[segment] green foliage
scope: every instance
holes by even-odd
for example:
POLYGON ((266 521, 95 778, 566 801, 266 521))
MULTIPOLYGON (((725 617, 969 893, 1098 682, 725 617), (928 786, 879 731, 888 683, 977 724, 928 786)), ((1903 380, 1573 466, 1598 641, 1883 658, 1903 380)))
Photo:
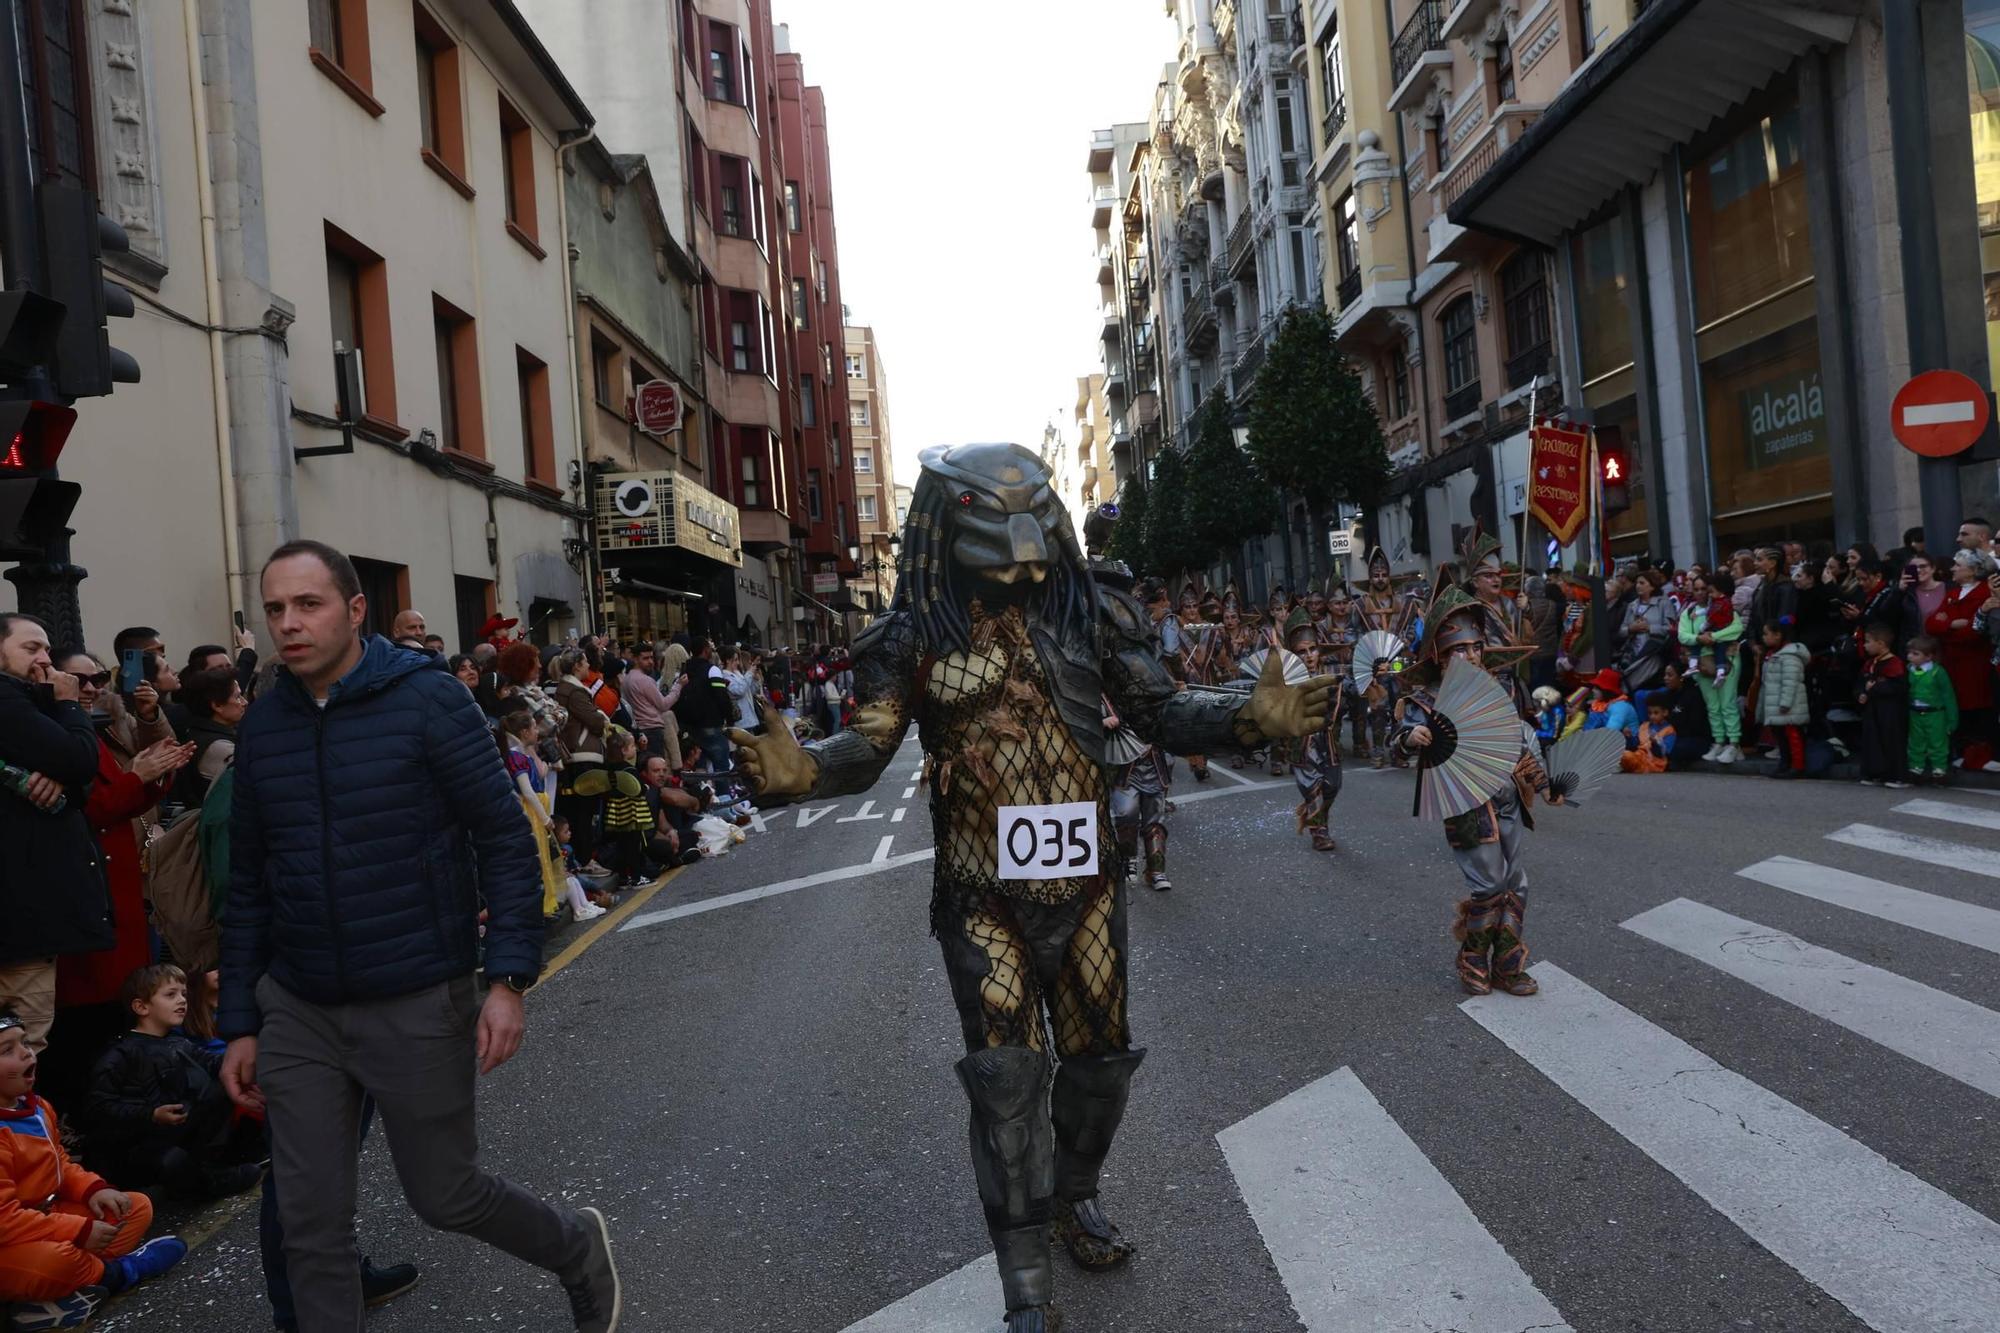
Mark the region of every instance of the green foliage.
POLYGON ((1250 450, 1265 476, 1286 490, 1302 495, 1316 511, 1341 500, 1368 509, 1378 502, 1390 476, 1378 415, 1363 395, 1361 382, 1336 345, 1334 317, 1323 308, 1299 306, 1288 310, 1275 333, 1254 386, 1249 407, 1250 450))
POLYGON ((1195 488, 1191 483, 1187 455, 1180 450, 1168 449, 1158 457, 1148 496, 1149 516, 1147 548, 1149 558, 1144 572, 1166 577, 1208 564, 1215 547, 1200 541, 1189 520, 1190 501, 1195 488))
POLYGON ((1116 500, 1120 512, 1106 551, 1108 558, 1122 561, 1136 570, 1142 569, 1149 560, 1148 540, 1149 509, 1147 492, 1140 484, 1141 479, 1136 474, 1128 476, 1116 500))
POLYGON ((1271 531, 1277 504, 1273 487, 1235 441, 1224 396, 1216 392, 1195 416, 1186 461, 1187 479, 1181 513, 1189 529, 1189 542, 1201 555, 1190 564, 1203 567, 1220 553, 1233 554, 1244 541, 1271 531))

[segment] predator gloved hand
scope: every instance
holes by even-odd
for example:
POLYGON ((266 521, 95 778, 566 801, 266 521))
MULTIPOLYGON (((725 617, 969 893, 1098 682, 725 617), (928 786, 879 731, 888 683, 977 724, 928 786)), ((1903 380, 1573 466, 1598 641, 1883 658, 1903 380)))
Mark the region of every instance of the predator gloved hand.
POLYGON ((758 795, 784 799, 804 797, 811 793, 818 776, 817 765, 798 743, 786 719, 773 708, 767 700, 759 699, 758 710, 766 731, 760 737, 737 727, 727 731, 728 738, 737 749, 740 765, 749 774, 758 795))
POLYGON ((1269 740, 1305 736, 1325 728, 1332 704, 1332 693, 1340 678, 1330 675, 1313 677, 1294 687, 1283 682, 1282 654, 1272 651, 1266 655, 1261 675, 1248 700, 1238 712, 1233 724, 1239 743, 1249 749, 1269 740))

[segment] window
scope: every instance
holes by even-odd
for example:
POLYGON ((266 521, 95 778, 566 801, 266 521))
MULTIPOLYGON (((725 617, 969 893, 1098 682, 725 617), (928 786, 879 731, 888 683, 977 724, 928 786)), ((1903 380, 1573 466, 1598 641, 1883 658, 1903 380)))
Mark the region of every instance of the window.
POLYGON ((1344 286, 1349 274, 1359 277, 1359 230, 1357 205, 1354 193, 1349 190, 1339 201, 1339 231, 1337 237, 1337 254, 1340 277, 1344 286))
POLYGON ((750 323, 743 320, 732 320, 730 330, 732 369, 739 372, 748 372, 753 368, 754 348, 750 323))
POLYGON ((847 374, 849 378, 860 379, 865 377, 864 357, 859 354, 847 354, 846 359, 847 374))
POLYGON ((1473 298, 1468 294, 1459 298, 1445 310, 1439 322, 1445 363, 1446 419, 1451 420, 1467 415, 1477 408, 1479 400, 1479 379, 1473 298))
POLYGON ((872 425, 870 403, 866 400, 860 400, 851 404, 851 421, 854 425, 867 427, 872 425))
POLYGON ((553 425, 548 368, 545 363, 524 349, 517 347, 516 352, 520 418, 525 480, 555 490, 557 483, 554 456, 553 425))
POLYGON ((729 346, 728 363, 731 370, 740 373, 760 373, 769 378, 775 378, 775 344, 768 310, 755 292, 732 290, 726 293, 726 302, 729 346))
POLYGON ((785 202, 788 230, 795 234, 803 231, 800 192, 798 182, 788 180, 785 184, 785 202))
POLYGON ((89 85, 89 47, 79 0, 37 0, 16 5, 17 36, 22 54, 22 87, 29 119, 28 133, 31 164, 38 179, 52 180, 94 191, 97 187, 91 119, 91 91, 89 85))
POLYGON ((817 278, 816 286, 819 300, 823 303, 828 302, 828 273, 827 266, 824 260, 816 260, 817 278))
MULTIPOLYGON (((681 24, 680 41, 684 62, 691 73, 699 74, 698 54, 701 44, 700 20, 696 10, 694 0, 678 0, 681 24)), ((688 159, 695 162, 700 159, 688 159)))
POLYGON ((837 542, 844 545, 846 541, 848 529, 847 516, 847 508, 845 502, 841 501, 836 504, 835 511, 835 530, 837 542))
POLYGON ((434 337, 439 388, 440 444, 444 448, 482 459, 486 456, 480 395, 480 380, 475 326, 472 318, 442 298, 433 295, 434 337))
POLYGON ((1391 350, 1388 361, 1389 405, 1392 413, 1391 420, 1399 420, 1411 414, 1411 385, 1410 368, 1406 348, 1399 344, 1391 350))
MULTIPOLYGON (((385 264, 379 255, 329 223, 325 227, 331 341, 336 345, 355 350, 362 392, 357 417, 369 419, 400 437, 404 432, 395 423, 397 409, 389 314, 389 287, 385 264)), ((351 411, 357 405, 342 405, 351 411)))
POLYGON ((597 404, 606 410, 622 412, 623 397, 617 346, 593 329, 590 340, 593 391, 597 404))
POLYGON ((307 0, 310 61, 373 116, 381 116, 385 108, 372 96, 372 77, 369 44, 367 0, 307 0))
POLYGON ((473 191, 468 183, 460 79, 460 51, 441 24, 422 6, 413 7, 422 157, 464 196, 471 197, 473 191))
POLYGON ((690 164, 690 194, 696 210, 706 219, 712 216, 711 200, 710 159, 708 152, 690 116, 687 121, 687 149, 686 162, 690 164))
POLYGON ((1323 43, 1320 52, 1326 108, 1324 122, 1326 137, 1330 143, 1344 126, 1347 118, 1347 111, 1342 42, 1336 17, 1334 27, 1323 43))
POLYGON ((809 373, 800 376, 799 398, 801 415, 800 424, 808 428, 818 427, 818 417, 815 379, 809 373))
POLYGON ((365 633, 387 635, 397 614, 410 605, 410 583, 407 566, 356 556, 350 556, 362 591, 367 603, 363 629, 365 633))
POLYGON ((1513 102, 1516 97, 1515 70, 1511 44, 1503 35, 1496 43, 1494 49, 1494 72, 1495 86, 1498 102, 1513 102))
POLYGON ((480 629, 496 611, 495 586, 490 580, 454 574, 454 608, 456 615, 459 643, 464 648, 481 641, 480 629))
POLYGON ((857 494, 857 517, 862 522, 873 522, 877 520, 877 497, 872 493, 857 494))
POLYGON ((791 284, 794 325, 801 329, 810 328, 811 324, 806 281, 802 278, 793 278, 791 284))
POLYGON ((1548 368, 1551 336, 1551 320, 1545 266, 1539 253, 1521 250, 1509 259, 1500 271, 1504 317, 1507 339, 1507 378, 1510 387, 1521 387, 1548 368))
POLYGON ((1581 36, 1583 54, 1587 57, 1595 52, 1597 35, 1594 22, 1593 9, 1593 0, 1578 0, 1578 30, 1581 36))
POLYGON ((710 99, 734 103, 739 103, 736 49, 737 45, 735 29, 730 25, 710 20, 708 24, 707 64, 708 68, 706 94, 710 99))
POLYGON ((812 522, 823 522, 821 480, 821 473, 816 469, 808 469, 807 488, 808 514, 812 522))
MULTIPOLYGON (((857 474, 872 474, 873 470, 872 451, 868 450, 857 449, 854 453, 854 469, 857 474)), ((859 405, 862 415, 866 415, 867 404, 863 403, 859 405)))
POLYGON ((545 253, 539 244, 535 167, 534 132, 520 113, 503 96, 499 103, 499 120, 502 137, 502 155, 508 231, 540 260, 545 253))
POLYGON ((742 489, 742 502, 745 508, 754 508, 761 507, 763 503, 762 492, 760 488, 759 457, 746 450, 741 461, 742 489))
POLYGON ((745 210, 745 197, 750 187, 749 164, 745 158, 722 154, 716 156, 716 172, 720 210, 717 225, 722 234, 735 237, 748 236, 749 230, 745 210))

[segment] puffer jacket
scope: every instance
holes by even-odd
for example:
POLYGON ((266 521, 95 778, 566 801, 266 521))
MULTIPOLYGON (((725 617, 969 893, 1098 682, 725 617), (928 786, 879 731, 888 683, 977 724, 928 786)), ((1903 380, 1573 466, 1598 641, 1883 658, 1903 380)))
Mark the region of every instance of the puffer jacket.
POLYGON ((255 1034, 262 1022, 253 989, 265 974, 313 1004, 334 1004, 404 995, 474 970, 482 896, 488 912, 484 967, 493 974, 537 974, 542 960, 541 879, 535 844, 477 703, 441 660, 371 636, 357 665, 330 688, 323 710, 291 673, 281 670, 239 725, 232 792, 230 892, 224 920, 218 1030, 226 1039, 255 1034))
POLYGON ((1761 685, 1757 700, 1758 722, 1766 726, 1809 726, 1811 719, 1806 679, 1809 654, 1804 645, 1792 641, 1767 657, 1763 663, 1761 685))
POLYGON ((47 814, 10 791, 0 791, 0 942, 0 965, 111 947, 114 938, 104 862, 85 810, 88 791, 98 772, 99 742, 87 712, 74 702, 57 703, 48 687, 0 674, 0 759, 28 772, 40 772, 63 785, 67 799, 62 811, 47 814))

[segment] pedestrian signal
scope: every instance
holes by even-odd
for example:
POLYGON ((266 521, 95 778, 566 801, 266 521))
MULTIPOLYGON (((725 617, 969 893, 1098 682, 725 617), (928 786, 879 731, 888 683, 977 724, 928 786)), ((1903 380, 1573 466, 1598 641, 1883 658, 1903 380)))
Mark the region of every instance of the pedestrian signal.
POLYGON ((1603 512, 1607 515, 1622 512, 1630 507, 1629 478, 1630 460, 1623 448, 1599 446, 1599 466, 1603 512))

